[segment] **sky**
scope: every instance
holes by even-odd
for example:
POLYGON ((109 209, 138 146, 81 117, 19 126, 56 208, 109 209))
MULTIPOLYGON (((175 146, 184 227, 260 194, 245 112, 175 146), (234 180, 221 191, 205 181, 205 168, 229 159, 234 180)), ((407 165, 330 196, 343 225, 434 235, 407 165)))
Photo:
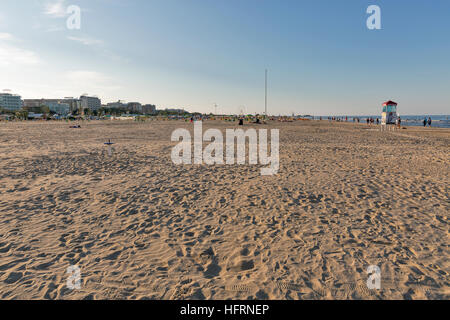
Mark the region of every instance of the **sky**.
POLYGON ((160 108, 184 108, 190 111, 214 112, 216 103, 218 113, 264 113, 264 69, 268 69, 268 114, 353 115, 379 115, 383 101, 392 100, 399 102, 399 114, 450 114, 450 1, 442 0, 234 0, 0 0, 0 91, 8 89, 26 99, 76 97, 86 93, 99 96, 104 103, 120 100, 153 104, 160 108), (81 7, 81 29, 67 29, 67 8, 70 4, 81 7), (368 30, 366 23, 370 15, 366 11, 371 4, 381 8, 381 30, 368 30))

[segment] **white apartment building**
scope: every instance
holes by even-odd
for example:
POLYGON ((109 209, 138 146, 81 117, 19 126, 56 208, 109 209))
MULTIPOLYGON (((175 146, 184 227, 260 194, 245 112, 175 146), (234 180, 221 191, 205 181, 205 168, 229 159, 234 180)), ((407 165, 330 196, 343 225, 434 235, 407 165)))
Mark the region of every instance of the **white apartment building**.
POLYGON ((125 109, 127 108, 127 104, 124 102, 120 100, 119 101, 110 103, 107 104, 107 108, 116 109, 125 109))
POLYGON ((101 101, 98 97, 82 96, 80 97, 81 103, 81 107, 83 110, 86 109, 92 110, 97 110, 101 108, 102 104, 101 105, 101 101))
POLYGON ((0 93, 0 108, 2 108, 11 111, 18 111, 22 109, 23 103, 21 96, 7 93, 0 93))

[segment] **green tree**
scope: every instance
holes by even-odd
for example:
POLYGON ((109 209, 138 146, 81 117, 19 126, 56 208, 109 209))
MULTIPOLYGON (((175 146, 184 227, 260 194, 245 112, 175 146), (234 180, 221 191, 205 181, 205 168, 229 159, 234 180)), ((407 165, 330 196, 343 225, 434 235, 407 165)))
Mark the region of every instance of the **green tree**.
POLYGON ((41 105, 40 108, 40 112, 44 114, 49 114, 50 112, 50 111, 49 107, 45 105, 41 105))
POLYGON ((25 110, 20 110, 15 113, 15 115, 18 119, 27 120, 28 118, 28 112, 25 110))

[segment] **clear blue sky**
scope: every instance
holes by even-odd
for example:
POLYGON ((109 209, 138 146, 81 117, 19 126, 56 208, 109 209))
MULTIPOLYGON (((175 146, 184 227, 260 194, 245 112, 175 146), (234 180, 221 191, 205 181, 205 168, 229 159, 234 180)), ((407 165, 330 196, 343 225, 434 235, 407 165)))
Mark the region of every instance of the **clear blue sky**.
POLYGON ((398 102, 400 114, 450 114, 450 0, 397 0, 393 1, 365 0, 150 0, 0 0, 0 90, 9 89, 25 98, 77 96, 86 93, 98 95, 105 103, 120 99, 155 104, 160 108, 184 107, 191 111, 212 112, 216 102, 220 112, 237 113, 242 109, 249 113, 264 112, 264 70, 269 68, 269 114, 312 114, 316 115, 379 114, 382 101, 390 99, 398 102), (65 11, 67 5, 79 5, 81 9, 81 30, 67 30, 65 11), (381 7, 382 30, 368 30, 366 9, 371 3, 381 7))

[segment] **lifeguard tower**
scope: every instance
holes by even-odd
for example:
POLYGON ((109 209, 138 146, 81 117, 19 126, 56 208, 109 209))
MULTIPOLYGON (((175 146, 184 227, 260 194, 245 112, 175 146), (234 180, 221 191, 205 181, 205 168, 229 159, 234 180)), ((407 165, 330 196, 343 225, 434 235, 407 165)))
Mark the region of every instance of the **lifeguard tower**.
POLYGON ((390 100, 388 101, 383 103, 382 115, 381 124, 381 131, 385 130, 388 125, 394 125, 394 126, 391 127, 395 129, 395 125, 396 125, 399 117, 397 111, 397 103, 390 100))

